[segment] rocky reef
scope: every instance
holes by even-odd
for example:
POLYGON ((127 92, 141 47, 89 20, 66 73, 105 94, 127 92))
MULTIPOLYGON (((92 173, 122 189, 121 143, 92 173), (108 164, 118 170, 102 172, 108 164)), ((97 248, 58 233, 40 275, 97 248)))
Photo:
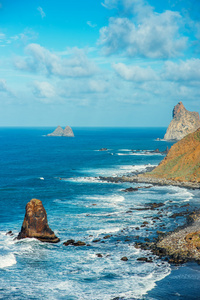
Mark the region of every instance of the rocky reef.
POLYGON ((59 136, 70 137, 74 137, 74 135, 73 131, 70 126, 66 126, 65 129, 61 129, 63 128, 60 126, 59 126, 51 133, 46 135, 49 136, 59 136))
POLYGON ((179 140, 181 139, 190 133, 192 133, 197 130, 200 126, 200 121, 198 112, 191 112, 185 109, 185 108, 182 102, 180 102, 174 107, 173 112, 173 118, 170 124, 164 137, 164 140, 179 140))
POLYGON ((60 240, 49 227, 47 219, 47 214, 43 205, 41 201, 37 199, 32 199, 31 201, 27 203, 25 217, 22 225, 21 230, 17 237, 17 239, 31 238, 35 238, 43 242, 56 243, 60 241, 60 240))

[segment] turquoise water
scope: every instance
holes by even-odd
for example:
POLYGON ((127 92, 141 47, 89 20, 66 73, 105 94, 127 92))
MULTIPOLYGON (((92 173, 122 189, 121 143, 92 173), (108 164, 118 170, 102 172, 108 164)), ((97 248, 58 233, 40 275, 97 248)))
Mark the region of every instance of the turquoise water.
POLYGON ((175 187, 153 187, 149 189, 141 189, 133 193, 124 193, 121 189, 138 185, 128 183, 118 184, 103 182, 97 176, 115 176, 140 171, 145 171, 146 167, 155 166, 163 159, 163 155, 142 151, 133 152, 132 150, 165 150, 171 143, 155 140, 163 137, 166 128, 73 128, 76 138, 46 137, 47 133, 52 132, 54 128, 0 128, 0 196, 0 299, 106 299, 110 300, 116 297, 123 299, 198 299, 200 278, 199 267, 193 264, 175 268, 153 256, 149 252, 137 249, 133 246, 135 241, 142 241, 146 238, 156 237, 156 230, 170 230, 183 223, 183 218, 173 219, 169 218, 174 212, 186 210, 180 206, 190 203, 189 210, 199 206, 199 192, 175 187), (17 241, 5 233, 11 229, 16 237, 21 227, 25 212, 25 206, 33 197, 41 200, 47 212, 49 225, 61 240, 58 244, 53 245, 40 242, 34 239, 28 239, 17 241), (165 204, 162 219, 153 224, 152 217, 160 215, 160 210, 148 211, 138 211, 133 209, 142 207, 150 202, 161 202, 165 204), (81 247, 64 246, 63 242, 69 239, 85 241, 88 246, 81 247), (136 260, 142 256, 153 257, 153 263, 143 263, 136 260), (148 227, 140 227, 144 221, 148 221, 148 227), (123 256, 127 256, 128 262, 120 261, 123 256), (105 146, 109 151, 97 151, 105 146), (104 239, 104 235, 111 235, 109 239, 104 239), (98 252, 103 257, 97 257, 98 252), (96 238, 99 242, 93 243, 96 238), (187 289, 185 284, 187 278, 187 289), (179 287, 184 284, 184 288, 179 287))

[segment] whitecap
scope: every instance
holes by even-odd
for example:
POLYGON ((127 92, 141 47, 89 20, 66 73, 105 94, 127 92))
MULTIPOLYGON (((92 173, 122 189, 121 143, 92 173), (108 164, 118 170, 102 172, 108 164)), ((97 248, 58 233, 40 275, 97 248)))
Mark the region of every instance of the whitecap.
POLYGON ((0 268, 4 268, 11 267, 11 266, 16 264, 17 262, 15 257, 14 254, 11 253, 11 254, 4 255, 0 256, 0 268))

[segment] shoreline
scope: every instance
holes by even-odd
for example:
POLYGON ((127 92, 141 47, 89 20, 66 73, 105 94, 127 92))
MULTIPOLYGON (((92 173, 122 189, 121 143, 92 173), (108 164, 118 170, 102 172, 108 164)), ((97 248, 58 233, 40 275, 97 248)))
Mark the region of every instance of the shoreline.
POLYGON ((187 262, 195 262, 200 265, 200 209, 188 214, 186 218, 186 223, 182 226, 177 227, 176 229, 170 232, 163 233, 159 235, 157 241, 153 242, 145 243, 137 243, 135 248, 140 248, 143 250, 149 250, 155 255, 162 259, 166 260, 167 259, 170 264, 178 265, 183 264, 187 262))
MULTIPOLYGON (((176 227, 173 231, 165 232, 160 232, 156 241, 142 242, 136 242, 134 247, 144 250, 149 250, 155 255, 162 259, 167 259, 170 264, 179 265, 191 261, 193 261, 200 264, 200 210, 198 209, 191 212, 185 213, 186 221, 183 226, 176 227)), ((195 190, 200 189, 200 184, 191 182, 183 182, 159 178, 149 177, 144 176, 143 174, 149 174, 147 173, 133 175, 117 177, 99 177, 100 180, 103 180, 108 182, 119 183, 127 182, 132 183, 147 183, 152 185, 167 186, 176 186, 184 188, 191 189, 195 190)), ((133 188, 131 187, 122 191, 126 192, 134 192, 141 188, 149 188, 152 186, 144 187, 137 187, 133 188)))
MULTIPOLYGON (((165 186, 170 186, 168 185, 175 186, 191 189, 200 189, 200 183, 194 182, 187 182, 171 180, 162 178, 148 177, 145 176, 141 174, 138 175, 134 175, 128 176, 126 175, 114 177, 109 177, 99 176, 99 179, 104 181, 116 183, 122 182, 137 183, 146 183, 154 185, 165 186)), ((147 174, 149 173, 145 173, 143 174, 147 174)))

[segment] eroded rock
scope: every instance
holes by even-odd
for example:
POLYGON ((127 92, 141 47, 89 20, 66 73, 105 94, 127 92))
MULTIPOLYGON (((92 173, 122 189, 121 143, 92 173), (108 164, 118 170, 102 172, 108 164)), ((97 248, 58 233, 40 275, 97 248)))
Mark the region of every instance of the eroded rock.
POLYGON ((32 199, 31 201, 27 203, 25 216, 21 229, 20 233, 18 235, 17 239, 31 238, 35 238, 43 242, 56 243, 60 241, 60 240, 54 233, 50 228, 48 224, 46 211, 45 210, 41 201, 37 199, 32 199))

